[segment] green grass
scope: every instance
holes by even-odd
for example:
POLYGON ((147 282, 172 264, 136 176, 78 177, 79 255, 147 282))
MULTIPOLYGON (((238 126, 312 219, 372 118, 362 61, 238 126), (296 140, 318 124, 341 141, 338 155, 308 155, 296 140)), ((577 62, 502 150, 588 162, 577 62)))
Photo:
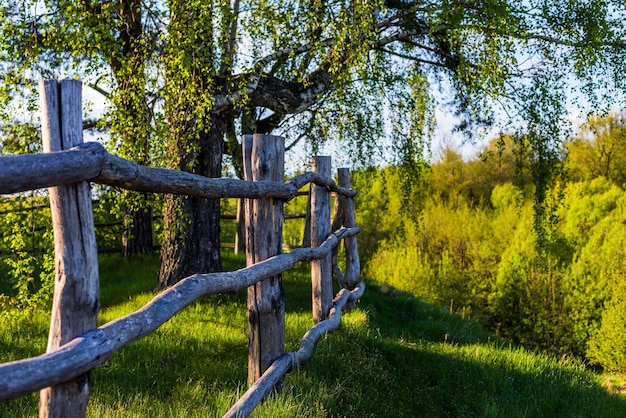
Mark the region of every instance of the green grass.
MULTIPOLYGON (((407 294, 369 283, 365 294, 353 312, 343 316, 342 328, 319 341, 312 360, 288 374, 282 392, 262 404, 252 416, 262 417, 626 417, 626 398, 610 394, 601 385, 601 378, 573 359, 557 359, 503 343, 477 325, 420 302, 407 294)), ((126 347, 92 373, 93 387, 87 415, 95 417, 203 417, 222 416, 245 390, 247 358, 247 328, 245 292, 232 295, 219 295, 198 300, 153 334, 126 347)), ((105 256, 101 261, 102 302, 101 323, 129 313, 148 302, 156 280, 158 257, 123 260, 116 256, 105 256)), ((301 337, 311 325, 308 264, 284 276, 287 310, 287 350, 296 350, 301 337)), ((46 314, 41 313, 17 327, 0 324, 0 361, 8 361, 45 352, 47 332, 46 314)), ((36 416, 37 412, 37 394, 0 404, 0 417, 36 416)), ((224 261, 225 268, 234 269, 242 265, 242 259, 227 255, 224 261)))

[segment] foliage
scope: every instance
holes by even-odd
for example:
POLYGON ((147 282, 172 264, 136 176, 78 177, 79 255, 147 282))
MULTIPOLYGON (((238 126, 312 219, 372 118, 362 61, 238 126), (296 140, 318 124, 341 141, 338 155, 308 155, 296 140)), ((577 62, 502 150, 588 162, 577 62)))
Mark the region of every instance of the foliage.
MULTIPOLYGON (((623 191, 600 178, 589 182, 572 186, 572 194, 571 215, 568 219, 566 232, 574 230, 573 236, 579 244, 578 250, 570 268, 566 291, 569 309, 568 314, 574 324, 569 332, 573 341, 572 344, 577 352, 582 352, 592 357, 600 355, 596 349, 593 355, 586 345, 601 327, 604 335, 610 334, 604 319, 610 306, 619 301, 624 279, 624 255, 626 248, 624 224, 626 217, 623 191)), ((614 327, 619 325, 613 320, 614 327)), ((610 369, 614 366, 606 364, 610 369)))
POLYGON ((431 166, 431 175, 427 177, 426 183, 430 193, 437 195, 439 199, 454 206, 461 205, 465 203, 475 207, 488 205, 492 198, 492 192, 499 186, 509 183, 519 188, 522 193, 521 198, 525 195, 530 195, 534 189, 531 171, 531 158, 525 144, 512 135, 499 134, 488 142, 486 146, 481 150, 477 157, 466 161, 458 151, 450 147, 445 147, 440 153, 431 166))
POLYGON ((94 193, 99 197, 92 202, 93 213, 94 217, 96 240, 99 249, 121 248, 122 244, 122 236, 124 232, 123 223, 123 209, 119 207, 119 202, 115 191, 103 188, 94 193), (99 225, 108 225, 106 226, 97 226, 99 225))
MULTIPOLYGON (((484 177, 476 167, 490 167, 484 159, 497 156, 492 142, 477 159, 465 161, 449 149, 441 161, 434 163, 423 184, 427 201, 411 202, 422 213, 418 227, 412 234, 400 233, 402 222, 414 228, 412 221, 402 218, 393 208, 402 201, 395 191, 384 191, 377 186, 393 169, 367 171, 367 183, 360 183, 357 213, 366 233, 378 233, 381 241, 366 253, 365 271, 381 283, 401 289, 429 302, 477 320, 507 339, 556 353, 579 356, 610 371, 624 372, 624 344, 619 336, 625 326, 621 308, 623 304, 626 206, 623 190, 617 178, 592 177, 580 182, 562 180, 553 183, 544 195, 542 209, 546 215, 539 226, 533 213, 537 206, 530 175, 515 175, 516 185, 510 183, 508 173, 484 188, 484 177), (490 199, 473 199, 468 190, 491 190, 490 199)), ((516 172, 513 155, 509 154, 507 173, 516 172)), ((363 237, 366 248, 369 240, 363 237)))
POLYGON ((477 319, 487 320, 493 316, 487 311, 489 296, 497 286, 495 272, 502 258, 501 249, 509 246, 515 235, 519 222, 518 208, 514 205, 502 209, 496 214, 488 215, 479 209, 474 209, 465 204, 459 207, 431 200, 424 210, 418 233, 404 239, 393 238, 382 244, 367 263, 367 274, 382 282, 411 293, 424 300, 477 319))
POLYGON ((566 150, 567 156, 565 168, 571 180, 585 180, 592 179, 602 176, 621 186, 626 185, 626 173, 624 167, 626 167, 626 127, 623 113, 610 113, 606 115, 593 115, 576 136, 566 143, 566 150))
POLYGON ((0 271, 5 278, 0 283, 0 296, 1 316, 6 320, 18 320, 30 318, 36 310, 46 310, 51 299, 54 276, 53 240, 51 228, 50 211, 45 206, 48 200, 40 196, 32 195, 22 197, 4 198, 0 203, 2 213, 0 225, 0 235, 2 239, 0 254, 0 261, 4 266, 0 267, 0 271))
POLYGON ((625 283, 622 281, 614 285, 613 295, 610 300, 606 304, 600 321, 601 325, 591 336, 589 340, 587 354, 592 362, 601 366, 608 372, 615 372, 622 373, 626 368, 626 300, 625 283))

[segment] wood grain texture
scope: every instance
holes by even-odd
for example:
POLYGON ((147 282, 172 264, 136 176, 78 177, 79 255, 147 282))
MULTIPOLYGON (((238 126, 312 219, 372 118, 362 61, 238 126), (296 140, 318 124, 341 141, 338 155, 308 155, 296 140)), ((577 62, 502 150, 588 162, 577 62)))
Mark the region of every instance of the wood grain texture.
MULTIPOLYGON (((332 299, 332 256, 330 256, 311 262, 311 269, 312 291, 312 304, 313 318, 315 322, 319 322, 327 318, 331 307, 332 299)), ((330 192, 325 186, 311 185, 310 214, 311 247, 318 247, 330 233, 330 192)), ((318 156, 313 158, 313 168, 314 172, 325 178, 330 178, 331 168, 331 158, 327 156, 318 156)))
MULTIPOLYGON (((96 327, 99 308, 99 286, 97 250, 91 201, 91 190, 87 181, 49 188, 50 204, 54 234, 55 272, 54 292, 47 352, 53 352, 76 337, 96 327)), ((54 80, 41 83, 43 107, 49 113, 44 113, 42 125, 52 130, 43 133, 44 149, 50 152, 68 150, 82 143, 82 83, 75 80, 63 80, 60 84, 54 80)), ((89 396, 90 378, 87 372, 63 383, 43 389, 40 394, 39 417, 85 416, 89 396)))
POLYGON ((210 178, 182 171, 157 168, 143 166, 109 154, 100 174, 93 181, 114 186, 136 191, 146 192, 180 194, 207 199, 218 198, 258 198, 273 197, 288 200, 295 196, 298 190, 294 186, 278 181, 261 181, 252 183, 237 179, 221 178, 210 178))
MULTIPOLYGON (((284 317, 285 311, 284 292, 281 275, 277 274, 257 283, 249 288, 247 297, 249 334, 248 385, 252 385, 274 361, 284 353, 285 337, 285 326, 284 317)), ((282 252, 282 227, 284 220, 284 203, 274 198, 250 200, 247 231, 248 235, 247 265, 251 265, 267 259, 282 252)), ((254 134, 250 155, 250 167, 243 170, 246 175, 251 174, 251 178, 246 178, 255 182, 267 180, 280 181, 284 175, 284 138, 275 136, 254 134)))
MULTIPOLYGON (((344 241, 346 256, 346 265, 344 279, 344 286, 348 289, 353 289, 359 281, 360 273, 360 262, 356 237, 347 237, 344 241)), ((343 226, 347 228, 351 228, 356 226, 355 216, 354 201, 352 197, 340 196, 337 200, 341 202, 342 208, 343 226)), ((351 189, 350 172, 348 168, 340 168, 338 171, 338 182, 340 186, 347 189, 351 189)))
POLYGON ((65 151, 37 154, 0 157, 0 194, 9 194, 42 188, 73 183, 90 180, 98 175, 102 169, 108 153, 100 143, 90 142, 77 147, 73 147, 65 151))

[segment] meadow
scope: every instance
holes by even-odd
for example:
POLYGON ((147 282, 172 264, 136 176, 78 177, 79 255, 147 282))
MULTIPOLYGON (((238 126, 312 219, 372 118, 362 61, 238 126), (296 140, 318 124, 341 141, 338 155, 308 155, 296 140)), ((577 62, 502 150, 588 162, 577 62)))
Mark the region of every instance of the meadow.
MULTIPOLYGON (((505 342, 475 323, 418 300, 409 294, 366 278, 368 285, 365 294, 354 310, 343 317, 342 328, 319 341, 311 361, 288 374, 282 390, 263 403, 252 415, 259 417, 579 417, 626 417, 626 397, 610 392, 603 383, 603 376, 572 357, 554 357, 505 342)), ((212 417, 224 414, 246 388, 247 344, 245 293, 214 296, 197 301, 153 334, 128 346, 92 373, 93 388, 87 413, 91 417, 212 417)), ((158 266, 157 254, 133 259, 123 259, 116 255, 100 255, 102 307, 100 321, 105 322, 132 312, 150 300, 158 266)), ((47 313, 38 310, 28 321, 5 321, 0 327, 0 361, 4 362, 45 352, 47 332, 47 313)), ((304 265, 284 276, 286 297, 287 351, 296 349, 302 336, 311 325, 310 279, 308 265, 304 265)), ((37 415, 38 394, 0 403, 0 417, 24 417, 37 415)), ((243 258, 224 250, 224 269, 236 269, 244 264, 243 258)))

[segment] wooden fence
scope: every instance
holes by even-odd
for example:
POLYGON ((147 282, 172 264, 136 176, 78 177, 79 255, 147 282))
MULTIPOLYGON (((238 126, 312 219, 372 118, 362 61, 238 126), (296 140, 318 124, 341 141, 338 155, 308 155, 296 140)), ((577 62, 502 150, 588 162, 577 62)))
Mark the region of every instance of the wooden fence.
POLYGON ((315 157, 314 171, 283 182, 284 141, 281 137, 256 135, 243 137, 246 180, 208 178, 184 172, 141 166, 107 153, 99 143, 82 143, 81 82, 74 80, 41 82, 40 88, 42 109, 42 136, 45 154, 0 157, 0 195, 49 187, 55 242, 55 286, 47 352, 41 356, 0 364, 0 402, 40 390, 40 417, 85 416, 90 390, 89 371, 104 363, 114 352, 151 333, 199 297, 247 289, 250 330, 248 390, 227 413, 225 417, 248 416, 260 401, 279 384, 285 374, 308 359, 317 340, 325 334, 338 328, 342 309, 363 295, 364 285, 359 279, 359 264, 352 198, 356 194, 350 187, 349 170, 339 169, 339 185, 330 179, 330 157, 315 157), (244 198, 246 214, 246 249, 247 267, 237 271, 190 276, 156 296, 147 305, 135 312, 98 327, 96 322, 99 309, 99 286, 97 253, 89 182, 102 183, 137 191, 180 194, 204 198, 244 198), (315 325, 303 336, 298 352, 284 353, 284 303, 281 274, 301 261, 311 261, 313 314, 315 325), (311 182, 311 245, 283 254, 281 242, 284 203, 295 196, 300 188, 311 182), (339 271, 335 260, 339 241, 344 239, 346 251, 346 275, 339 271), (333 300, 331 279, 332 269, 337 273, 342 289, 333 300), (334 222, 330 223, 330 192, 337 193, 334 222))

